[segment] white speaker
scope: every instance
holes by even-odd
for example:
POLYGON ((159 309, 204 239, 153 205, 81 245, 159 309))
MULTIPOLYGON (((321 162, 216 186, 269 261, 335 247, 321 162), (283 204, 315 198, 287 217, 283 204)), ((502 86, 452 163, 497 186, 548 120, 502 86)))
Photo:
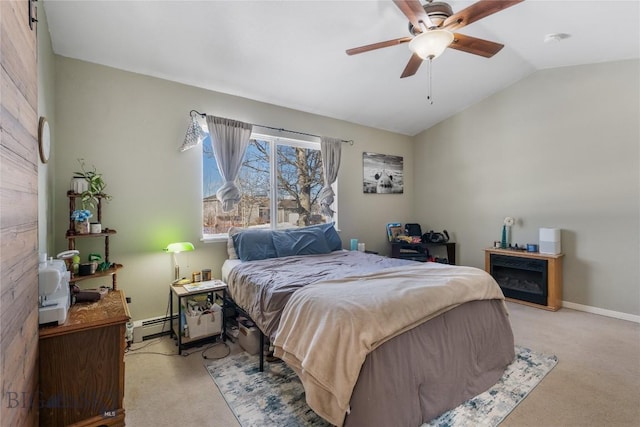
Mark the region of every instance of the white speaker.
POLYGON ((561 230, 558 228, 539 228, 539 253, 552 254, 561 254, 561 230))

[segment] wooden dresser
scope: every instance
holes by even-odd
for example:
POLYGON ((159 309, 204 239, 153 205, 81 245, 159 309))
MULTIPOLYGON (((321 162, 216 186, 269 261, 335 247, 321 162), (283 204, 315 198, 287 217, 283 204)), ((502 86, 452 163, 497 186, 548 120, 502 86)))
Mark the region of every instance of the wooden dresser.
POLYGON ((123 291, 110 291, 102 300, 92 303, 78 303, 71 306, 66 322, 62 325, 41 328, 39 333, 40 413, 40 426, 124 426, 125 412, 123 404, 125 371, 124 360, 126 323, 131 319, 123 291))

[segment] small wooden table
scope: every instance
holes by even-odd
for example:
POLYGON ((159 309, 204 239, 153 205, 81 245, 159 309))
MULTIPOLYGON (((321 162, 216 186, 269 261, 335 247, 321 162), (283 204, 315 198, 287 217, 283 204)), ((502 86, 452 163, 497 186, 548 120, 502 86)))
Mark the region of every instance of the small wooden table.
POLYGON ((221 311, 222 321, 222 331, 218 334, 211 334, 196 338, 189 338, 182 335, 185 324, 183 318, 183 299, 200 295, 208 294, 212 303, 216 301, 214 295, 217 291, 222 293, 223 307, 225 302, 227 284, 219 280, 210 280, 212 281, 196 282, 187 285, 198 285, 200 289, 189 291, 182 285, 170 285, 169 297, 170 299, 170 312, 172 317, 174 312, 174 298, 177 298, 178 310, 177 322, 172 320, 171 325, 171 336, 175 336, 177 340, 178 354, 181 354, 182 350, 189 346, 202 343, 208 340, 215 340, 215 336, 221 336, 225 330, 225 319, 223 310, 221 311))

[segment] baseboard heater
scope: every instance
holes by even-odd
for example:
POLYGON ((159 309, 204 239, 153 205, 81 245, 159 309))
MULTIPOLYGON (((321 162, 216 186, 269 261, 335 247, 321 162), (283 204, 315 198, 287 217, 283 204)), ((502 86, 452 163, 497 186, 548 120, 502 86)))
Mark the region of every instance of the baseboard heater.
POLYGON ((138 343, 150 339, 169 334, 171 327, 171 320, 177 319, 177 315, 174 315, 171 319, 166 316, 162 316, 143 320, 133 321, 133 342, 138 343))

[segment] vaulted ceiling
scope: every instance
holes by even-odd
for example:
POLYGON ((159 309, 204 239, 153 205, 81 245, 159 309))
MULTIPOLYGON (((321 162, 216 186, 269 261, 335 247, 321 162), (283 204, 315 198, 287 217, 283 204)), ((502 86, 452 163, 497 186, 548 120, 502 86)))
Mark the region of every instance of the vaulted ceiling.
MULTIPOLYGON (((541 69, 620 60, 640 57, 640 1, 527 0, 460 29, 460 33, 505 44, 504 48, 490 59, 450 49, 432 62, 432 105, 427 100, 429 69, 424 63, 413 77, 399 78, 411 54, 406 43, 352 56, 346 56, 346 49, 409 35, 407 18, 392 1, 218 1, 108 1, 44 0, 53 49, 56 54, 317 114, 408 135, 414 135, 541 69), (545 35, 563 32, 571 36, 559 42, 544 43, 545 35)), ((470 1, 449 1, 456 13, 475 2, 470 1)))

